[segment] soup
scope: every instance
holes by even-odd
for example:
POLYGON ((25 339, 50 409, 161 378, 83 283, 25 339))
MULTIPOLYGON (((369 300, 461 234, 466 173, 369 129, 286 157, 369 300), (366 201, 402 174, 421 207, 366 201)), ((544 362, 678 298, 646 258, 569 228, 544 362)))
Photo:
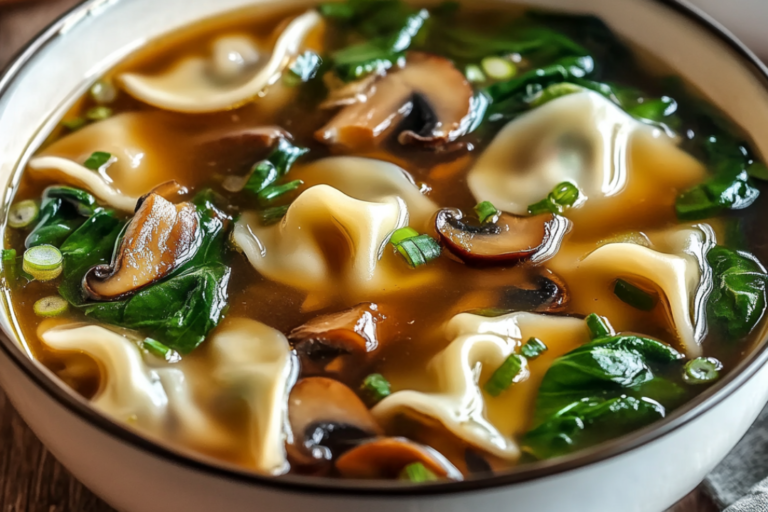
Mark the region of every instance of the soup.
POLYGON ((352 1, 299 10, 254 9, 204 23, 150 44, 102 77, 79 99, 25 169, 7 221, 2 275, 28 352, 107 416, 155 440, 264 474, 402 480, 415 483, 482 477, 530 462, 564 456, 655 423, 718 381, 759 342, 768 276, 759 260, 758 197, 768 171, 738 127, 652 57, 631 49, 595 17, 445 3, 427 8, 393 1, 352 1))

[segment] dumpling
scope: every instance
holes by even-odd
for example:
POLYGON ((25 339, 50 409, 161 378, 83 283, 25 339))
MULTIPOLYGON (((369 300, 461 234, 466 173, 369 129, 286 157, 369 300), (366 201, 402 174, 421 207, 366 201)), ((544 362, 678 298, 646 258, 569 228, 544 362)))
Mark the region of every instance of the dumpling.
POLYGON ((173 180, 188 183, 188 169, 183 160, 184 156, 169 148, 179 147, 186 148, 187 144, 182 144, 183 136, 176 135, 168 115, 161 112, 131 112, 117 115, 111 118, 87 126, 56 141, 29 162, 29 174, 33 177, 39 176, 75 186, 85 188, 105 202, 118 209, 132 212, 136 204, 136 199, 161 184, 173 180), (114 158, 109 164, 96 171, 84 168, 81 164, 95 151, 109 152, 114 158))
POLYGON ((188 57, 178 62, 168 72, 152 76, 134 73, 124 73, 118 77, 127 92, 138 99, 154 106, 168 110, 191 113, 213 112, 237 107, 251 100, 279 79, 283 70, 294 56, 298 54, 306 37, 321 21, 320 15, 313 9, 292 20, 278 38, 271 50, 266 51, 247 36, 229 36, 214 42, 212 54, 208 58, 188 57))
POLYGON ((715 244, 715 235, 709 225, 696 225, 669 231, 647 233, 647 239, 651 246, 630 242, 612 242, 584 252, 584 246, 567 248, 550 262, 550 268, 565 279, 572 294, 571 303, 576 312, 586 314, 593 312, 607 316, 618 330, 633 330, 630 322, 637 321, 637 310, 621 301, 613 292, 614 282, 620 278, 637 285, 657 287, 661 299, 656 307, 665 308, 670 328, 689 357, 698 357, 701 353, 700 344, 706 333, 705 307, 711 288, 711 270, 705 256, 715 244))
MULTIPOLYGON (((390 424, 399 414, 426 416, 438 421, 449 431, 466 442, 503 459, 516 460, 520 454, 519 447, 510 435, 515 419, 508 425, 500 425, 489 419, 487 402, 481 389, 482 379, 486 379, 513 353, 517 351, 522 342, 533 336, 539 337, 547 344, 553 356, 566 352, 578 344, 586 342, 589 338, 584 322, 575 318, 550 316, 522 312, 491 318, 465 313, 457 315, 446 324, 445 335, 453 340, 448 347, 434 357, 429 364, 434 389, 440 391, 427 393, 414 390, 397 391, 372 408, 373 415, 384 425, 390 424)), ((539 380, 545 370, 537 370, 539 380)), ((503 416, 511 416, 507 407, 503 416)), ((533 388, 529 401, 536 395, 533 388)))
MULTIPOLYGON (((679 190, 691 186, 704 178, 705 170, 695 159, 676 147, 674 140, 660 130, 637 121, 603 96, 589 90, 558 98, 507 124, 482 154, 468 174, 468 185, 477 201, 489 201, 501 210, 520 215, 527 214, 528 206, 545 198, 557 184, 566 181, 576 184, 582 194, 582 202, 567 214, 578 225, 577 218, 585 212, 600 209, 600 222, 607 224, 619 221, 628 210, 633 210, 633 217, 658 214, 666 203, 672 206, 679 190), (636 206, 650 195, 661 205, 650 212, 636 206)), ((590 225, 594 227, 595 219, 591 219, 590 225)))
POLYGON ((250 417, 250 431, 249 448, 253 455, 255 466, 262 471, 273 474, 281 474, 288 470, 285 448, 285 442, 289 434, 286 413, 288 395, 298 376, 298 361, 285 336, 278 331, 254 320, 238 318, 226 321, 216 332, 211 341, 214 361, 216 366, 212 376, 224 389, 234 389, 247 400, 250 417))
POLYGON ((408 225, 425 231, 432 215, 439 207, 422 195, 405 171, 394 165, 362 158, 342 157, 325 159, 296 171, 295 176, 315 185, 304 191, 293 203, 282 221, 272 226, 261 226, 256 213, 244 213, 236 224, 233 237, 256 270, 269 279, 311 292, 332 290, 358 297, 373 293, 385 293, 421 283, 435 275, 427 268, 413 273, 402 260, 391 251, 385 251, 391 232, 408 225))
POLYGON ((101 375, 101 388, 91 402, 96 408, 111 417, 159 437, 203 447, 219 447, 227 443, 224 431, 198 407, 191 395, 192 391, 186 375, 179 367, 151 367, 146 364, 136 343, 113 331, 96 325, 76 325, 41 329, 39 336, 45 345, 55 350, 83 352, 97 362, 101 375))

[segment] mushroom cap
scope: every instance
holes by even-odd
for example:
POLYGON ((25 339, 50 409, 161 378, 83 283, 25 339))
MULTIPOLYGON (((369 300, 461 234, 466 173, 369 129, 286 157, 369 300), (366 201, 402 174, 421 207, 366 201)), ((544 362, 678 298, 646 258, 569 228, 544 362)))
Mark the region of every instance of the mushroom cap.
POLYGON ((437 230, 444 245, 464 262, 477 265, 512 264, 530 260, 539 263, 553 256, 570 226, 569 221, 563 217, 551 214, 547 214, 525 217, 502 213, 496 222, 477 226, 462 222, 462 212, 452 209, 444 209, 437 213, 435 224, 437 230))
POLYGON ((294 438, 293 443, 288 445, 288 453, 293 463, 301 465, 324 465, 361 440, 375 437, 384 433, 366 406, 351 389, 338 381, 323 377, 309 377, 300 380, 293 388, 288 401, 288 415, 294 438))
POLYGON ((195 254, 199 245, 198 219, 195 206, 190 203, 172 204, 159 195, 152 193, 143 201, 129 224, 112 264, 95 266, 84 275, 83 285, 88 295, 94 300, 117 300, 135 292, 161 279, 192 258, 195 254))
POLYGON ((118 77, 127 92, 141 101, 163 109, 181 112, 196 113, 212 112, 234 108, 249 101, 274 82, 293 56, 298 54, 304 40, 310 31, 323 20, 317 11, 310 10, 291 21, 278 38, 267 61, 260 66, 259 49, 248 39, 243 37, 219 39, 215 44, 210 58, 188 57, 163 74, 151 76, 134 73, 124 73, 118 77))
POLYGON ((399 139, 401 143, 435 147, 447 144, 465 133, 471 121, 471 104, 473 91, 463 74, 454 67, 451 61, 440 56, 410 51, 404 67, 389 73, 377 80, 365 77, 362 82, 367 88, 346 86, 350 96, 333 98, 334 104, 347 104, 335 117, 315 134, 317 139, 327 144, 356 149, 374 145, 380 142, 396 129, 401 120, 418 109, 424 125, 418 132, 407 130, 401 133, 399 139))
POLYGON ((457 480, 464 480, 461 472, 442 455, 430 447, 418 444, 405 438, 394 437, 378 439, 361 444, 339 457, 335 464, 336 468, 343 477, 350 478, 385 479, 397 478, 402 470, 408 465, 414 463, 422 463, 425 467, 439 478, 457 480))

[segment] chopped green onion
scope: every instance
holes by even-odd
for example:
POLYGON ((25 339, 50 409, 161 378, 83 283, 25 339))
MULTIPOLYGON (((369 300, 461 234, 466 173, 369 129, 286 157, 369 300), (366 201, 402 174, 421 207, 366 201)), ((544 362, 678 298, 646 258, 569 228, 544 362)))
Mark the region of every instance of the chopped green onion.
POLYGON ((312 51, 307 51, 297 57, 295 61, 289 68, 290 72, 285 74, 286 83, 290 86, 295 86, 313 79, 316 75, 322 64, 322 59, 318 54, 312 51))
POLYGON ((511 386, 520 373, 523 363, 523 358, 516 354, 511 354, 492 375, 484 386, 485 391, 491 396, 496 397, 511 386))
POLYGON ((51 296, 40 299, 34 303, 33 308, 35 315, 42 317, 56 317, 68 311, 69 302, 60 296, 56 295, 55 296, 51 296))
POLYGON ((61 275, 63 258, 61 252, 55 247, 51 245, 40 245, 28 249, 24 252, 22 269, 29 274, 35 279, 41 281, 45 281, 53 279, 61 275))
POLYGON ((394 231, 390 238, 390 242, 395 246, 399 244, 404 240, 418 236, 420 236, 418 232, 412 228, 408 227, 404 227, 394 231))
POLYGON ((618 279, 615 284, 614 289, 614 293, 620 300, 637 309, 644 311, 650 311, 656 306, 656 298, 652 295, 640 288, 622 279, 618 279))
POLYGON ((717 359, 709 357, 700 357, 689 361, 685 364, 683 377, 686 383, 693 384, 706 384, 716 381, 719 377, 719 372, 722 368, 722 364, 717 359))
POLYGON ((37 219, 40 211, 37 202, 33 200, 23 200, 13 205, 9 211, 8 223, 11 228, 19 229, 27 227, 37 219))
POLYGON ((538 107, 560 97, 583 91, 584 89, 577 85, 566 82, 551 85, 540 92, 530 100, 530 105, 533 107, 538 107))
POLYGON ((90 109, 86 111, 85 116, 88 120, 93 121, 100 121, 108 118, 112 116, 113 112, 111 108, 104 106, 98 106, 90 109))
POLYGON ((501 213, 491 202, 487 201, 483 201, 475 206, 474 209, 477 215, 480 222, 485 223, 486 221, 495 222, 498 218, 501 213))
POLYGON ((2 252, 2 261, 5 262, 10 262, 15 261, 17 254, 16 250, 14 249, 3 249, 2 252))
POLYGON ((486 57, 481 62, 482 68, 486 75, 495 80, 508 80, 514 77, 517 73, 517 68, 510 60, 499 57, 486 57))
POLYGON ((486 77, 485 75, 479 66, 473 64, 467 66, 465 70, 465 76, 467 80, 471 83, 482 83, 486 81, 486 77))
POLYGON ((167 355, 172 351, 168 346, 151 338, 147 338, 142 341, 142 347, 149 352, 158 357, 162 359, 166 359, 167 355))
POLYGON ((81 128, 87 124, 86 119, 80 117, 77 117, 65 120, 60 123, 63 127, 71 131, 75 131, 81 128))
POLYGON ((430 261, 435 259, 440 256, 442 248, 433 238, 425 234, 403 240, 396 246, 398 250, 406 259, 410 265, 414 268, 425 264, 430 261))
POLYGON ((431 471, 425 467, 423 463, 419 462, 414 462, 404 467, 399 476, 400 481, 401 480, 409 481, 413 483, 420 483, 436 481, 438 480, 437 476, 431 471))
POLYGON ((109 162, 113 157, 111 153, 100 151, 96 151, 91 154, 85 161, 83 165, 87 168, 91 170, 97 170, 109 162))
POLYGON ((562 182, 555 187, 545 199, 529 206, 528 210, 530 214, 535 215, 547 213, 560 214, 564 212, 567 208, 572 206, 576 203, 580 196, 579 189, 573 183, 567 182, 562 182))
POLYGON ((257 194, 258 200, 262 203, 268 203, 279 197, 298 189, 304 182, 301 180, 294 180, 287 183, 279 185, 271 185, 266 187, 257 194))
POLYGON ((391 394, 391 387, 389 382, 381 374, 375 373, 365 378, 361 386, 361 390, 366 400, 371 406, 376 404, 391 394))
POLYGON ((521 347, 521 354, 528 359, 533 359, 539 356, 544 352, 548 350, 548 348, 539 338, 532 337, 521 347))
POLYGON ((99 104, 104 104, 111 103, 117 98, 117 90, 111 82, 104 80, 99 80, 93 84, 90 90, 90 94, 94 101, 99 104))
POLYGON ((262 225, 266 226, 274 224, 280 221, 285 215, 289 209, 290 205, 284 205, 280 206, 267 208, 259 212, 259 219, 262 225))
POLYGON ((607 319, 596 314, 592 313, 586 317, 585 321, 593 339, 614 335, 614 331, 607 319))

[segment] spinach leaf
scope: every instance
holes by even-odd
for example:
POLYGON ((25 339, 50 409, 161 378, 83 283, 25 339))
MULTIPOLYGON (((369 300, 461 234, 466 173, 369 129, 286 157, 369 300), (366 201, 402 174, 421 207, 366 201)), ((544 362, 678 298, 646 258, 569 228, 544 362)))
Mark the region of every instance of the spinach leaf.
POLYGON ((253 168, 252 173, 245 186, 244 189, 254 194, 259 194, 269 187, 274 185, 280 178, 286 175, 297 159, 308 152, 309 149, 293 145, 290 141, 284 138, 280 138, 277 147, 263 160, 256 163, 253 168))
POLYGON ((709 251, 707 258, 712 268, 714 276, 714 287, 708 302, 708 314, 725 334, 734 339, 740 339, 749 334, 764 314, 766 307, 766 286, 768 282, 768 275, 765 270, 752 256, 745 253, 736 252, 721 246, 717 246, 709 251))
POLYGON ((64 259, 63 264, 62 280, 59 286, 59 294, 74 306, 83 305, 87 300, 83 290, 82 282, 85 275, 91 268, 97 265, 110 263, 117 240, 126 223, 115 216, 114 212, 106 210, 98 210, 67 238, 60 248, 64 259))
POLYGON ((25 244, 27 248, 47 244, 59 247, 62 242, 98 208, 95 198, 91 194, 76 188, 65 186, 54 186, 46 189, 42 197, 39 220, 36 226, 26 239, 25 244))
POLYGON ((202 343, 208 334, 221 320, 228 301, 227 290, 231 269, 223 263, 227 228, 231 220, 217 205, 217 196, 212 191, 207 190, 194 197, 193 202, 197 208, 202 235, 200 248, 192 259, 163 280, 123 301, 85 304, 84 311, 87 315, 106 323, 140 331, 173 349, 185 354, 189 353, 202 343))
POLYGON ((751 205, 759 195, 759 190, 754 187, 748 174, 739 164, 720 172, 703 183, 695 186, 679 195, 676 201, 675 207, 678 218, 682 220, 696 220, 709 218, 717 215, 727 210, 736 210, 745 208, 751 205))
POLYGON ((568 404, 534 429, 525 434, 523 441, 525 450, 541 460, 567 454, 573 451, 596 444, 607 438, 617 437, 649 424, 665 416, 665 408, 657 402, 646 398, 640 399, 629 396, 622 396, 609 399, 587 398, 568 404))
POLYGON ((536 402, 533 427, 523 438, 524 449, 538 458, 546 458, 561 455, 625 433, 664 416, 666 407, 673 407, 681 403, 686 391, 675 383, 655 374, 683 360, 683 355, 664 343, 640 336, 622 334, 598 338, 556 359, 545 375, 536 402))

